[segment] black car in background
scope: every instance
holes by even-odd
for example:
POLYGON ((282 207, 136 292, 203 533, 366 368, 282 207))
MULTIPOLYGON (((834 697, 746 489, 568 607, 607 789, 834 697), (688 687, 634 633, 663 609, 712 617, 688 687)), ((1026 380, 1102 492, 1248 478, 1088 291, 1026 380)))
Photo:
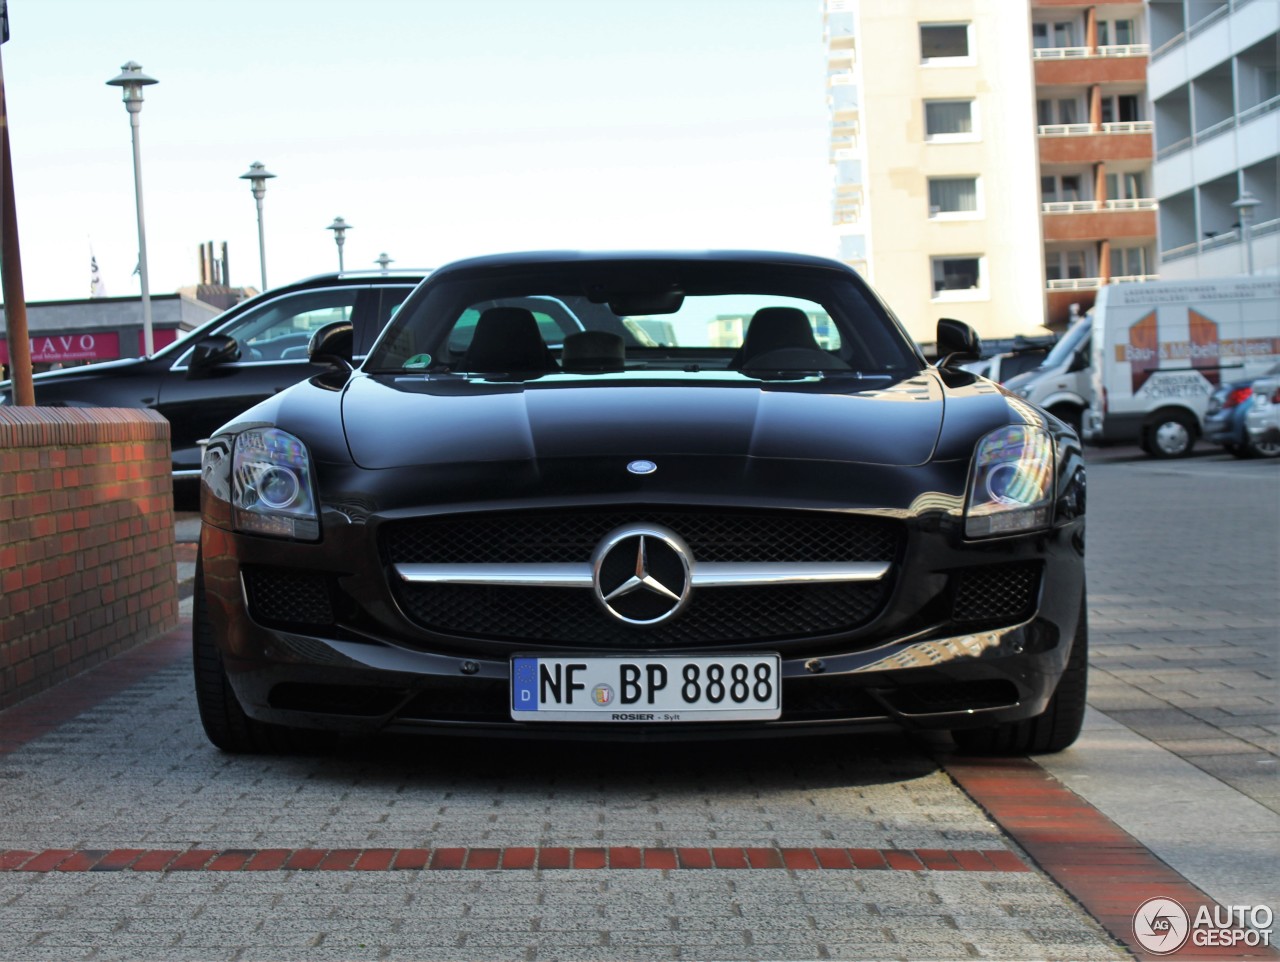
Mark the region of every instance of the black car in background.
POLYGON ((316 334, 314 356, 334 365, 219 427, 206 448, 201 485, 202 528, 193 617, 195 692, 208 739, 226 751, 271 750, 298 743, 299 733, 399 731, 626 740, 722 738, 882 729, 948 729, 965 749, 1009 753, 1057 751, 1075 741, 1084 715, 1087 659, 1084 547, 1085 472, 1079 440, 1071 428, 985 379, 948 365, 974 354, 978 338, 961 322, 939 321, 940 366, 929 366, 900 325, 853 270, 829 259, 772 253, 710 252, 691 254, 522 254, 464 260, 435 271, 400 309, 358 370, 340 358, 341 326, 316 334))
MULTIPOLYGON (((199 477, 201 444, 212 431, 247 408, 325 369, 308 361, 307 344, 314 331, 338 320, 351 323, 354 354, 364 356, 394 311, 427 273, 423 271, 325 274, 267 291, 231 308, 150 357, 117 360, 38 374, 33 377, 35 403, 40 406, 153 408, 170 422, 174 478, 199 477)), ((0 382, 0 404, 12 402, 11 382, 0 382)))

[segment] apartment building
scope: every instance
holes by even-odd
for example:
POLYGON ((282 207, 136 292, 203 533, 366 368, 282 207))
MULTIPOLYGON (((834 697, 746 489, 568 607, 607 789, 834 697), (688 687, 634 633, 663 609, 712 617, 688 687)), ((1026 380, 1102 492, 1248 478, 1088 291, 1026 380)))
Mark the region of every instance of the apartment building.
POLYGON ((1031 34, 1045 270, 1045 316, 1048 327, 1062 328, 1074 313, 1092 306, 1099 288, 1108 283, 1150 279, 1156 275, 1157 202, 1153 182, 1152 122, 1147 95, 1148 40, 1144 5, 1134 0, 1070 0, 1031 0, 1031 34))
POLYGON ((952 316, 972 324, 987 341, 1037 333, 1043 324, 1060 329, 1091 305, 1101 284, 1155 274, 1156 202, 1152 187, 1152 127, 1146 94, 1147 22, 1142 2, 1039 0, 827 0, 825 11, 831 132, 830 157, 834 173, 833 219, 841 255, 880 290, 919 341, 930 342, 937 316, 952 316))
POLYGON ((831 118, 831 158, 835 172, 833 215, 841 257, 869 278, 918 341, 932 343, 938 317, 954 317, 974 326, 984 338, 1003 338, 1037 329, 1043 320, 1043 292, 1033 111, 1028 8, 1001 0, 896 0, 892 3, 829 0, 825 9, 831 118))
POLYGON ((1275 275, 1280 269, 1280 172, 1276 163, 1280 154, 1280 3, 1275 0, 1149 0, 1149 13, 1152 47, 1148 84, 1155 118, 1155 187, 1159 205, 1159 268, 1162 278, 1181 279, 1257 273, 1275 275))

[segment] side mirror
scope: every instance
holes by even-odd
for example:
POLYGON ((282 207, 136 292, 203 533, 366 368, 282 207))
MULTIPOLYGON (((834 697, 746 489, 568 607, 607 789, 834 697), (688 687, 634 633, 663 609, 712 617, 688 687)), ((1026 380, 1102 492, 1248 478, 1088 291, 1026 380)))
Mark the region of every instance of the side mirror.
POLYGON ((1090 366, 1090 358, 1087 351, 1078 351, 1073 357, 1068 369, 1068 373, 1073 373, 1085 370, 1090 366))
POLYGON ((320 328, 313 334, 308 344, 308 358, 312 363, 344 366, 348 370, 354 369, 353 354, 353 326, 350 321, 335 321, 320 328))
POLYGON ((240 345, 236 339, 228 335, 211 335, 197 340, 188 363, 188 377, 196 378, 206 376, 216 367, 222 364, 237 361, 241 356, 240 345))
POLYGON ((937 345, 938 368, 947 367, 955 363, 981 359, 981 342, 979 336, 967 323, 951 318, 940 318, 937 323, 936 347, 937 345))

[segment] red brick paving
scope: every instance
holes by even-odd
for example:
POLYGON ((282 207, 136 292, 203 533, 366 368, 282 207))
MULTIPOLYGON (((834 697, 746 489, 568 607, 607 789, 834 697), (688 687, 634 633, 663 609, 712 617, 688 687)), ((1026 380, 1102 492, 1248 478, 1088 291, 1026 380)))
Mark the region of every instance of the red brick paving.
MULTIPOLYGON (((1138 959, 1169 958, 1144 951, 1133 931, 1134 914, 1142 903, 1155 896, 1176 900, 1193 919, 1200 906, 1215 906, 1212 900, 1116 824, 1029 759, 984 759, 950 758, 944 766, 950 775, 1034 861, 1036 865, 1078 901, 1112 936, 1123 942, 1138 959)), ((1191 939, 1175 954, 1178 959, 1242 960, 1247 959, 1280 959, 1280 951, 1273 947, 1240 947, 1198 946, 1191 939)), ((1011 851, 991 851, 983 853, 999 870, 1015 870, 1014 864, 1027 868, 1011 851)))

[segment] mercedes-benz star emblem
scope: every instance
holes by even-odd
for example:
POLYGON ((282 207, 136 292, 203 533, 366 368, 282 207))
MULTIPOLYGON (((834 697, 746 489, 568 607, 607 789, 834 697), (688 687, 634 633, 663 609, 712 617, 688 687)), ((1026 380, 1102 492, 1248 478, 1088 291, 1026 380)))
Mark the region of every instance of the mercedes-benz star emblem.
POLYGON ((657 465, 653 461, 640 459, 632 461, 627 465, 627 470, 631 473, 639 475, 645 475, 653 473, 657 469, 657 465))
POLYGON ((622 622, 633 625, 657 625, 677 616, 689 600, 691 581, 691 554, 687 545, 676 533, 665 527, 653 524, 631 524, 615 529, 598 544, 592 556, 593 586, 596 598, 607 613, 622 622))

